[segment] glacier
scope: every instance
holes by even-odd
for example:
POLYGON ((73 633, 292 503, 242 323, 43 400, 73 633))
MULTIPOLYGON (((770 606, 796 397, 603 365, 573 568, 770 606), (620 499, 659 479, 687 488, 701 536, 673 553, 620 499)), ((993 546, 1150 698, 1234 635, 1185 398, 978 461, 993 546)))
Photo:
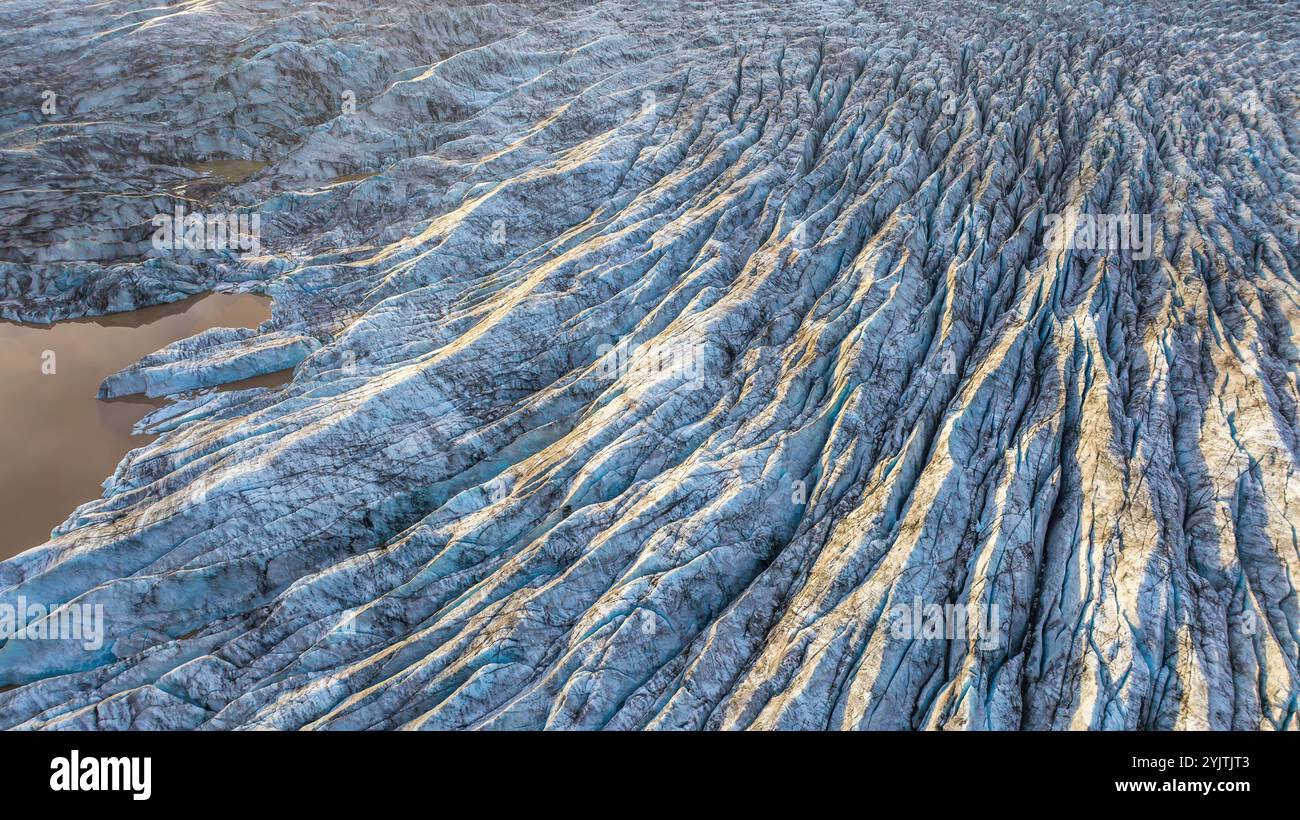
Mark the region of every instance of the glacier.
POLYGON ((274 298, 273 319, 255 331, 211 331, 162 350, 105 382, 101 395, 175 395, 141 425, 162 436, 126 456, 97 498, 75 510, 47 543, 0 564, 0 608, 24 601, 104 612, 102 646, 15 632, 0 644, 0 728, 44 729, 1296 729, 1300 682, 1298 366, 1300 239, 1300 17, 1293 2, 702 2, 637 0, 537 3, 191 0, 170 4, 15 0, 0 6, 0 317, 38 322, 127 310, 210 290, 254 290, 274 298), (153 247, 150 219, 177 208, 261 214, 257 255, 153 247), (1149 248, 1099 246, 1048 230, 1121 214, 1150 216, 1149 248), (961 608, 970 620, 941 634, 896 628, 895 613, 961 608), (244 391, 195 390, 294 366, 289 384, 244 391), (225 158, 259 164, 240 180, 204 178, 193 166, 225 158))

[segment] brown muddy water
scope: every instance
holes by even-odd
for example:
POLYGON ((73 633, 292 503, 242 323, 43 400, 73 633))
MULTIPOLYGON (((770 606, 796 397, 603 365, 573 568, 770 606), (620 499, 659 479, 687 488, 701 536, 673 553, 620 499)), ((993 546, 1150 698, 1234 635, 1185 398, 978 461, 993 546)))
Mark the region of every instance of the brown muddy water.
POLYGON ((379 172, 371 171, 363 172, 339 176, 332 179, 326 183, 326 187, 349 182, 364 180, 376 176, 379 172))
POLYGON ((224 159, 220 160, 212 160, 188 166, 190 170, 197 172, 206 176, 214 177, 229 182, 239 182, 267 166, 267 162, 233 159, 224 159))
MULTIPOLYGON (((258 295, 213 293, 177 302, 109 316, 39 325, 0 322, 0 560, 47 541, 52 528, 62 523, 77 506, 102 495, 102 484, 126 453, 153 440, 152 436, 132 435, 132 427, 149 412, 166 402, 136 396, 106 402, 95 398, 102 379, 170 343, 212 327, 255 327, 270 317, 270 300, 258 295)), ((227 390, 287 382, 291 370, 227 385, 227 390)))
POLYGON ((188 170, 198 173, 199 177, 179 183, 173 188, 174 192, 189 196, 204 196, 222 188, 242 182, 266 167, 269 163, 244 160, 223 159, 209 161, 187 166, 188 170))

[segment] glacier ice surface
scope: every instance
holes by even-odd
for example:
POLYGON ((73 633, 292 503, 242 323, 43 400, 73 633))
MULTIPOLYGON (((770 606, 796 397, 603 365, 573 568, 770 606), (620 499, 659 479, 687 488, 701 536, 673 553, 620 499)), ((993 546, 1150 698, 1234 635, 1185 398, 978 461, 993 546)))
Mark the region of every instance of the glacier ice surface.
POLYGON ((0 225, 0 316, 38 321, 128 309, 215 288, 253 288, 275 298, 274 319, 256 331, 215 331, 165 349, 106 381, 103 395, 172 393, 296 365, 283 388, 190 397, 145 420, 164 435, 125 458, 100 499, 79 509, 47 544, 0 564, 0 607, 22 600, 104 607, 104 646, 10 636, 0 654, 0 726, 11 728, 1295 729, 1300 645, 1297 437, 1300 14, 1288 3, 847 2, 325 3, 243 0, 180 7, 15 0, 0 7, 0 225), (212 210, 254 209, 263 217, 260 255, 157 251, 148 220, 186 198, 212 210), (1150 215, 1150 254, 1049 242, 1045 225, 1102 214, 1150 215), (941 640, 898 629, 892 619, 916 606, 965 606, 973 620, 941 640), (195 187, 193 164, 225 157, 266 164, 245 180, 195 187), (57 93, 57 114, 41 113, 44 90, 57 93))

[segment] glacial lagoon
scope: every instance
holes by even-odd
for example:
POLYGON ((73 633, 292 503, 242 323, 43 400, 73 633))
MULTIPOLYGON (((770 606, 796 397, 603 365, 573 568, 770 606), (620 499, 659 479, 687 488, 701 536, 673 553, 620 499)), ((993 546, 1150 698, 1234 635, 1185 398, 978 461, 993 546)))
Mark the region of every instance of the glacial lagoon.
MULTIPOLYGON (((270 317, 270 299, 259 295, 211 293, 177 302, 114 315, 40 325, 0 322, 0 419, 0 453, 0 520, 5 521, 0 560, 47 541, 52 528, 62 523, 77 506, 100 496, 103 482, 127 452, 148 443, 153 437, 131 433, 138 420, 167 401, 140 396, 107 401, 95 398, 102 379, 168 344, 212 327, 255 327, 270 317)), ((287 371, 243 381, 227 388, 280 384, 286 380, 287 371)))

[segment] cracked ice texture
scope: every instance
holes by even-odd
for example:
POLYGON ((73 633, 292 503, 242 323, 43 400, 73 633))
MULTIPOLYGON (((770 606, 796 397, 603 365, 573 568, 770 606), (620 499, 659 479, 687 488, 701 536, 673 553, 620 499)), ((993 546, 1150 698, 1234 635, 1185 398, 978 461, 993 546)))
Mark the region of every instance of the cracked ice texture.
POLYGON ((1293 3, 606 2, 538 5, 210 2, 172 6, 20 2, 2 8, 5 181, 46 179, 4 197, 6 315, 70 315, 129 307, 224 283, 251 282, 277 299, 266 333, 317 340, 287 387, 188 399, 151 417, 162 438, 126 457, 99 500, 81 507, 46 545, 0 565, 0 599, 104 605, 106 647, 93 653, 74 641, 8 641, 1 656, 0 726, 29 728, 1295 728, 1298 686, 1297 283, 1297 20, 1293 3), (221 154, 271 163, 249 180, 209 196, 262 211, 264 259, 122 261, 148 242, 140 221, 176 201, 119 194, 165 190, 184 165, 221 154), (1047 215, 1152 214, 1153 256, 1046 244, 1047 215), (898 636, 889 613, 916 600, 1000 611, 997 645, 898 636), (689 352, 692 369, 608 366, 637 347, 689 352), (71 107, 62 122, 13 113, 57 82, 71 107))

